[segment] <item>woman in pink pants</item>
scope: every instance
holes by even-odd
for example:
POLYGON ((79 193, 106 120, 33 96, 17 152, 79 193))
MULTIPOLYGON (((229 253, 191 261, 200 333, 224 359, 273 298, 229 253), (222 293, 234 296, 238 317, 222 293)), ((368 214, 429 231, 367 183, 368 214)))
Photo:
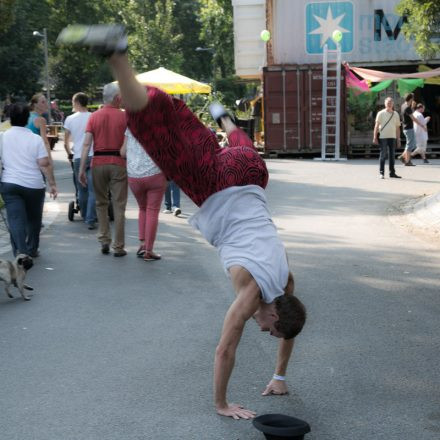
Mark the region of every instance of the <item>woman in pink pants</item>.
POLYGON ((161 256, 153 251, 158 225, 158 219, 162 201, 166 188, 167 182, 165 176, 150 158, 128 129, 126 130, 124 145, 121 150, 121 156, 127 156, 127 164, 128 184, 136 199, 139 207, 138 223, 140 247, 137 252, 137 256, 145 261, 152 261, 161 259, 161 256))

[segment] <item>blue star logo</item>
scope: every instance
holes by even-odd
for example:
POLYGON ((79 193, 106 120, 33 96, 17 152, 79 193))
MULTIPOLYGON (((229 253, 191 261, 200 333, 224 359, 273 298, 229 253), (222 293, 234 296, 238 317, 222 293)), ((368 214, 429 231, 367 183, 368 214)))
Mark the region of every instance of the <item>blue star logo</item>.
POLYGON ((319 54, 323 52, 323 48, 326 43, 331 50, 336 49, 336 44, 332 39, 332 35, 335 30, 339 30, 342 34, 341 47, 341 52, 349 52, 353 50, 353 4, 350 2, 325 2, 323 3, 309 3, 306 7, 306 52, 309 54, 319 54))

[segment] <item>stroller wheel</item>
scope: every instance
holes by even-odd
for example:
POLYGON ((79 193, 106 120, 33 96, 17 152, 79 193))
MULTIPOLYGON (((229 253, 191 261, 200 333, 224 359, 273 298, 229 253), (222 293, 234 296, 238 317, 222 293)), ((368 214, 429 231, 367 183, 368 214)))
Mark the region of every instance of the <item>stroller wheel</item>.
POLYGON ((74 219, 75 207, 75 203, 76 202, 73 201, 69 202, 68 213, 68 219, 71 221, 75 220, 74 219))

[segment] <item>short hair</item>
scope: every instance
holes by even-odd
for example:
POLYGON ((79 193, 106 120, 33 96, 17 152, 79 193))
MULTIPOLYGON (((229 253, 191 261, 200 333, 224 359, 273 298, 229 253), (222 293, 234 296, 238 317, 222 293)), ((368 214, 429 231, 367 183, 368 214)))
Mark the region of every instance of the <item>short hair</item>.
POLYGON ((413 99, 414 99, 414 94, 412 93, 408 93, 405 97, 405 101, 408 102, 413 99))
POLYGON ((279 318, 277 322, 274 323, 275 328, 282 334, 284 339, 292 339, 300 333, 306 320, 306 311, 305 307, 299 299, 292 295, 283 295, 275 299, 275 307, 279 318))
POLYGON ((74 94, 72 98, 72 101, 77 103, 81 106, 83 107, 87 107, 88 103, 88 97, 85 93, 79 92, 75 94, 74 94))
POLYGON ((389 96, 385 98, 384 102, 391 101, 395 102, 394 101, 392 97, 389 96))
POLYGON ((17 126, 24 127, 27 125, 29 118, 30 110, 28 105, 24 103, 16 103, 11 105, 10 112, 10 122, 12 126, 17 126))
POLYGON ((423 108, 424 106, 424 104, 423 103, 419 103, 416 105, 416 109, 423 108))
POLYGON ((117 84, 113 83, 108 83, 110 84, 106 84, 103 88, 103 100, 104 104, 111 104, 116 96, 120 93, 119 87, 117 84))

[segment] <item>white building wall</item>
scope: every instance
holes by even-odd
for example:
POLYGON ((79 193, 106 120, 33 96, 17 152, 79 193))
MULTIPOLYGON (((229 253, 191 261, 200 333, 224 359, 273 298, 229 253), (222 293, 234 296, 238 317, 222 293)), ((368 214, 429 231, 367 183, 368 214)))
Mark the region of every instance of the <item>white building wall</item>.
POLYGON ((262 68, 265 63, 265 43, 260 39, 260 32, 266 28, 266 9, 265 0, 232 0, 234 11, 234 37, 235 67, 237 75, 243 77, 256 77, 262 74, 262 68))

